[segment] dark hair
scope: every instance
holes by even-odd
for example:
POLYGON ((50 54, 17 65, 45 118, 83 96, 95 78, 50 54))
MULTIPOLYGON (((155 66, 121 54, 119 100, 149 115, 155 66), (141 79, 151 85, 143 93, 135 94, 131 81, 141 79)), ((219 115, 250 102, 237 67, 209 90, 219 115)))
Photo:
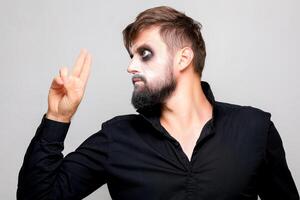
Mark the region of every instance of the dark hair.
POLYGON ((195 71, 199 74, 200 78, 204 67, 205 59, 206 55, 205 44, 200 31, 202 25, 198 22, 187 16, 183 13, 176 10, 170 7, 165 6, 161 6, 148 9, 142 12, 136 17, 135 21, 127 26, 123 31, 123 36, 124 44, 128 52, 133 42, 141 31, 152 26, 156 26, 160 27, 160 34, 162 38, 172 53, 177 49, 189 45, 192 49, 194 53, 193 63, 195 71))

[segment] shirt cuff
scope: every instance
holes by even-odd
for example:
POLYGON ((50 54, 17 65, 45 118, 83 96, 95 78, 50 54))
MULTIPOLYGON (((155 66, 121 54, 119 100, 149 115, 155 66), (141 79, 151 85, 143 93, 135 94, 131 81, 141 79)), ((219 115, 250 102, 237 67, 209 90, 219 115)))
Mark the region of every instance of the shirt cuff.
POLYGON ((39 139, 45 140, 49 142, 64 142, 65 139, 70 125, 72 123, 68 123, 56 121, 46 118, 46 114, 45 114, 39 127, 39 131, 37 133, 39 139))

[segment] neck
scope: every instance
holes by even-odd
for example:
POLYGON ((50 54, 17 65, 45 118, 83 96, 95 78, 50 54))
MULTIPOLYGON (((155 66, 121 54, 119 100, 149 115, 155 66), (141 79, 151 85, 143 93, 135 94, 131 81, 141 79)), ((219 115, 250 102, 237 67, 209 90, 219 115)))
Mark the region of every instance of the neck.
POLYGON ((198 125, 200 126, 206 123, 210 119, 212 118, 212 106, 206 97, 202 89, 200 82, 200 78, 195 73, 195 75, 182 78, 177 81, 177 87, 173 93, 162 107, 160 120, 164 124, 168 126, 178 126, 178 128, 182 128, 193 127, 198 125))

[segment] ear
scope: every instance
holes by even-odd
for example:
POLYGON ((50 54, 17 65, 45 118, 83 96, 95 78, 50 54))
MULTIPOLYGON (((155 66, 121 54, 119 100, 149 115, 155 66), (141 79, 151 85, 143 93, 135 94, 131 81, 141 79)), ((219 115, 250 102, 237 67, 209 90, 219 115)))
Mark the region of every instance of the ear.
POLYGON ((181 49, 177 52, 177 63, 176 63, 178 67, 179 71, 181 71, 188 67, 191 64, 194 57, 194 53, 192 49, 190 48, 192 47, 185 47, 181 49))

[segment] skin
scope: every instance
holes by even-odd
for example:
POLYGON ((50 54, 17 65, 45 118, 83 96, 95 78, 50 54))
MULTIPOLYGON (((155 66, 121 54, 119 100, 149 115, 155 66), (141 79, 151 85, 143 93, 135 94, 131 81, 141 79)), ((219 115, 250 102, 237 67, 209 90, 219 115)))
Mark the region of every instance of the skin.
MULTIPOLYGON (((142 75, 146 81, 141 81, 137 78, 133 80, 134 88, 134 92, 142 91, 145 86, 154 89, 159 89, 170 77, 170 72, 167 70, 172 70, 173 75, 177 83, 175 90, 163 103, 160 119, 161 125, 178 141, 190 161, 191 159, 194 147, 204 125, 208 121, 212 118, 212 106, 206 98, 201 87, 199 75, 194 71, 192 61, 194 55, 192 50, 188 45, 175 51, 170 58, 170 52, 159 34, 159 27, 154 26, 142 31, 134 41, 131 47, 130 52, 132 58, 127 70, 134 77, 138 75, 142 75), (142 57, 148 56, 150 52, 141 51, 141 47, 145 47, 146 44, 151 47, 153 56, 145 62, 142 57)), ((83 97, 88 78, 90 72, 91 56, 86 50, 82 50, 75 64, 70 75, 67 68, 61 68, 58 76, 54 78, 49 91, 48 100, 48 109, 46 117, 53 120, 63 122, 70 122, 72 117, 75 113, 83 97)))
POLYGON ((163 43, 158 43, 160 39, 159 35, 153 35, 149 35, 149 39, 138 42, 134 41, 134 45, 130 49, 130 54, 131 60, 127 70, 132 76, 132 80, 134 88, 132 99, 136 99, 136 97, 147 96, 147 100, 139 101, 138 107, 132 100, 133 106, 136 108, 143 107, 151 105, 158 103, 164 102, 169 95, 176 84, 173 79, 174 79, 172 67, 173 65, 173 58, 168 52, 167 46, 163 43))
MULTIPOLYGON (((187 46, 176 51, 173 56, 172 68, 177 84, 175 91, 172 94, 163 104, 162 109, 162 113, 160 117, 160 121, 163 127, 180 143, 183 150, 189 159, 191 160, 194 147, 204 125, 208 121, 212 118, 212 107, 202 90, 200 82, 201 80, 198 74, 194 71, 194 67, 192 63, 193 55, 193 50, 187 46)), ((159 27, 150 27, 139 34, 137 38, 133 43, 131 50, 134 56, 130 63, 127 71, 132 74, 143 74, 147 80, 149 87, 159 87, 159 84, 170 75, 166 72, 167 62, 168 64, 169 51, 166 45, 160 36, 159 31, 159 27), (137 53, 136 49, 144 43, 150 43, 152 46, 156 53, 154 57, 146 63, 141 61, 137 53)), ((143 87, 144 82, 140 82, 137 87, 143 87)))
POLYGON ((90 71, 91 63, 91 55, 86 51, 88 50, 82 49, 77 59, 71 73, 68 72, 68 68, 64 67, 60 69, 59 75, 54 78, 50 87, 48 98, 48 110, 46 116, 49 119, 61 122, 70 122, 72 117, 75 113, 83 97, 90 71))

